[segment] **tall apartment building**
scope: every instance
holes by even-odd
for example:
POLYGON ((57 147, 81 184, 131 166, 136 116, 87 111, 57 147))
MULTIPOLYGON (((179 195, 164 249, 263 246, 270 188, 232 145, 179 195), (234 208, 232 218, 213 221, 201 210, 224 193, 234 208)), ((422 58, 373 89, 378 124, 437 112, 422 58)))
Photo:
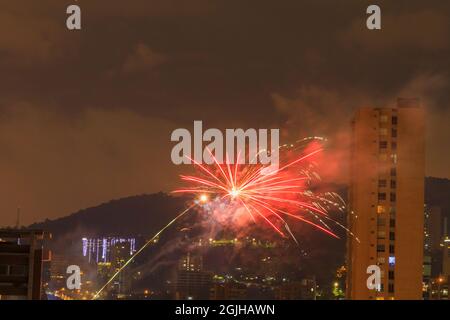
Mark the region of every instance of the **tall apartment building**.
POLYGON ((417 99, 398 99, 396 108, 362 108, 357 110, 352 124, 351 179, 350 184, 348 225, 355 237, 349 237, 347 245, 347 298, 352 299, 422 299, 422 279, 424 228, 424 163, 425 156, 424 129, 424 112, 417 99), (377 289, 369 290, 367 286, 368 273, 367 268, 371 265, 378 265, 381 270, 381 286, 377 289))
MULTIPOLYGON (((112 246, 110 255, 111 259, 111 271, 110 277, 112 276, 123 267, 132 256, 131 242, 117 242, 112 246)), ((130 268, 124 269, 120 272, 115 280, 111 284, 111 292, 112 296, 116 299, 125 299, 131 295, 132 281, 130 268)))

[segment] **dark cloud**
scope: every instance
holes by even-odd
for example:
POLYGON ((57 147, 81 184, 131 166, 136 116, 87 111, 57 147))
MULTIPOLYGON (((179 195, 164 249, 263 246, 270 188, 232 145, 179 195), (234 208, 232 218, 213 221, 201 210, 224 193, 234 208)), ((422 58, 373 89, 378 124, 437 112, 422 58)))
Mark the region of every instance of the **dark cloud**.
POLYGON ((166 58, 162 55, 153 51, 153 50, 144 44, 137 44, 133 51, 127 58, 123 65, 122 71, 126 73, 130 73, 141 72, 152 69, 157 66, 165 62, 166 58))
POLYGON ((131 2, 78 0, 82 10, 82 31, 70 32, 65 27, 65 9, 72 1, 47 0, 23 2, 0 0, 2 10, 0 17, 0 170, 2 181, 8 181, 1 191, 8 200, 0 203, 0 223, 13 223, 15 207, 21 205, 27 222, 60 215, 109 199, 131 194, 171 189, 177 169, 169 161, 170 131, 178 127, 191 127, 193 120, 203 120, 206 127, 255 127, 280 126, 283 130, 283 139, 291 141, 305 135, 326 135, 345 146, 345 135, 353 110, 360 106, 391 106, 398 95, 420 97, 428 111, 427 174, 450 178, 448 166, 449 152, 445 147, 449 138, 450 66, 449 27, 450 3, 446 0, 377 1, 382 9, 382 31, 368 31, 365 27, 365 10, 371 1, 349 0, 339 4, 333 0, 298 1, 160 0, 135 0, 131 2))

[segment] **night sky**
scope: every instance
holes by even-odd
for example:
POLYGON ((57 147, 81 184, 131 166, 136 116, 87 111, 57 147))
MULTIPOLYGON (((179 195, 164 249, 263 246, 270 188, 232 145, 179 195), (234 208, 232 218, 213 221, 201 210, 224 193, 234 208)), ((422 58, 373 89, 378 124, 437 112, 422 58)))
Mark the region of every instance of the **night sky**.
POLYGON ((14 225, 18 205, 22 208, 22 224, 63 216, 80 209, 124 196, 170 190, 179 184, 177 176, 184 168, 172 165, 170 133, 181 126, 192 130, 193 120, 203 120, 205 128, 282 128, 282 143, 313 135, 327 136, 334 147, 347 151, 346 138, 353 109, 362 106, 393 106, 397 97, 419 97, 427 111, 427 154, 426 175, 450 179, 450 2, 441 0, 375 1, 349 0, 344 1, 328 0, 237 1, 229 0, 134 0, 128 1, 76 0, 0 1, 0 225, 14 225), (382 8, 382 31, 366 30, 366 7, 376 2, 382 8), (77 3, 82 12, 82 31, 69 31, 66 27, 66 6, 77 3))

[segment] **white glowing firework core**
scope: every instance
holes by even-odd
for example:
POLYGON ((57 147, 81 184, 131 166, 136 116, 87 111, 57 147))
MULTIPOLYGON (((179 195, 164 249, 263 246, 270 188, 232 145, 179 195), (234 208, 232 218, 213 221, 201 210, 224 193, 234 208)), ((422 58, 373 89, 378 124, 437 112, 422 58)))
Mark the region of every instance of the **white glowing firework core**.
POLYGON ((235 198, 239 196, 240 192, 240 190, 235 188, 233 188, 229 193, 232 198, 235 198))

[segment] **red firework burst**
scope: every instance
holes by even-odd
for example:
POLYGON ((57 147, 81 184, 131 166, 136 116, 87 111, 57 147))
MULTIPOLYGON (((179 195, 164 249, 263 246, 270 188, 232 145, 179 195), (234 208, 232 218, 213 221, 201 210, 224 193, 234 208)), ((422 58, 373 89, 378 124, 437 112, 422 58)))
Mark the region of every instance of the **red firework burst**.
POLYGON ((269 170, 264 165, 244 164, 232 164, 228 161, 221 165, 210 151, 214 164, 210 165, 203 165, 190 158, 199 171, 199 175, 180 175, 181 179, 189 184, 188 187, 172 191, 176 193, 189 193, 197 195, 199 205, 206 205, 213 197, 215 202, 219 202, 226 210, 221 210, 221 214, 232 215, 236 213, 238 208, 247 213, 255 223, 262 221, 283 237, 288 233, 296 241, 286 221, 287 218, 304 222, 329 235, 339 238, 323 220, 330 220, 338 223, 329 217, 327 208, 342 208, 338 201, 342 204, 342 200, 336 193, 316 194, 309 189, 313 180, 317 180, 317 175, 313 170, 313 158, 323 150, 320 146, 315 145, 312 149, 308 148, 302 154, 294 156, 293 160, 282 162, 278 168, 269 170))

